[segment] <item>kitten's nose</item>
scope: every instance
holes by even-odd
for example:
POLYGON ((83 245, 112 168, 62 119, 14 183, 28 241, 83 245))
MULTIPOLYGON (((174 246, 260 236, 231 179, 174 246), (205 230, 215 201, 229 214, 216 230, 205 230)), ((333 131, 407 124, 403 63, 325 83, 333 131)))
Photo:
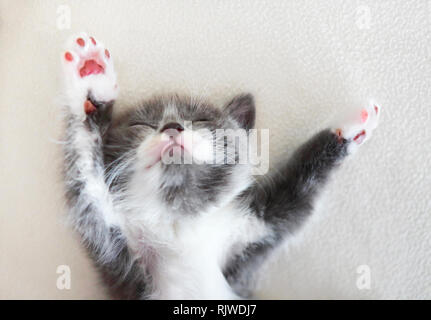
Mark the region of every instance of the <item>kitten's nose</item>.
POLYGON ((165 124, 160 131, 163 132, 170 129, 171 130, 175 130, 179 132, 183 131, 184 130, 183 126, 176 122, 172 122, 165 124))

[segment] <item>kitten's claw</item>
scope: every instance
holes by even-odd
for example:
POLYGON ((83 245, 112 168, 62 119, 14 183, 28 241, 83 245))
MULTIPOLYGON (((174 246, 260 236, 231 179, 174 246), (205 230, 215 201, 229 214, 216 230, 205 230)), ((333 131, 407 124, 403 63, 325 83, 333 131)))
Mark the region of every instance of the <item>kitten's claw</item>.
POLYGON ((372 131, 377 127, 381 111, 381 107, 375 103, 370 103, 368 107, 364 108, 359 112, 352 115, 345 120, 343 125, 338 127, 333 132, 338 136, 340 140, 344 139, 348 141, 349 144, 347 149, 349 154, 354 153, 357 149, 362 144, 371 137, 372 131))
POLYGON ((94 112, 94 108, 90 108, 87 99, 89 95, 96 101, 114 101, 118 94, 118 88, 116 76, 114 69, 112 58, 109 52, 101 42, 95 38, 84 33, 82 33, 69 39, 64 53, 62 59, 64 70, 66 93, 68 99, 68 103, 75 114, 85 116, 85 113, 89 113, 94 112))

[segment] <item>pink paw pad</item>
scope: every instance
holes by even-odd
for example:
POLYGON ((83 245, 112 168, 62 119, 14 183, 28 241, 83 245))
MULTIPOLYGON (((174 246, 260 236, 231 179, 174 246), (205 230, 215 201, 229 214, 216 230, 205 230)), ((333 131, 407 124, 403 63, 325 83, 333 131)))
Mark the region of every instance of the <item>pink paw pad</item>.
POLYGON ((104 67, 97 63, 96 60, 90 59, 92 60, 89 60, 85 61, 84 66, 81 67, 79 71, 81 77, 83 77, 87 76, 91 74, 96 74, 103 73, 104 71, 104 67))
POLYGON ((368 116, 368 111, 365 109, 364 108, 361 112, 361 119, 362 123, 364 123, 367 121, 369 114, 368 116))
POLYGON ((79 46, 84 47, 85 46, 85 42, 82 38, 78 38, 76 41, 79 46))
POLYGON ((61 60, 65 79, 64 83, 66 96, 70 110, 74 115, 78 116, 81 121, 92 115, 97 114, 99 110, 97 101, 104 102, 113 101, 117 98, 119 89, 117 83, 117 77, 114 69, 113 58, 100 40, 82 32, 78 35, 72 36, 67 40, 65 48, 61 55, 61 60), (94 100, 87 99, 90 95, 94 100))
POLYGON ((68 61, 72 61, 73 60, 73 56, 70 52, 66 52, 64 56, 66 57, 64 58, 68 61))
MULTIPOLYGON (((75 41, 82 49, 75 52, 75 57, 78 56, 78 60, 77 69, 79 74, 81 78, 88 76, 92 74, 100 74, 105 72, 105 64, 104 59, 110 59, 110 54, 107 49, 103 49, 96 47, 97 43, 94 37, 88 37, 87 42, 91 44, 87 47, 85 47, 86 41, 80 37, 75 40, 75 41), (102 57, 104 53, 105 57, 102 57)), ((67 51, 64 55, 65 61, 71 62, 75 59, 71 52, 67 51)))
POLYGON ((367 131, 363 130, 361 132, 356 135, 353 139, 356 143, 361 144, 364 140, 366 136, 366 132, 367 131))
POLYGON ((376 106, 374 106, 374 108, 376 115, 379 113, 379 108, 376 106))

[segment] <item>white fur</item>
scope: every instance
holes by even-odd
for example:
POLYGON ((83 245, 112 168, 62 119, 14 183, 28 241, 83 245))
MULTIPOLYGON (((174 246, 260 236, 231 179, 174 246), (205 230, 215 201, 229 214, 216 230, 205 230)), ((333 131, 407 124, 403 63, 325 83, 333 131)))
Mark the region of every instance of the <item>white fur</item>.
MULTIPOLYGON (((125 229, 129 243, 137 258, 142 260, 142 266, 150 268, 153 279, 154 292, 150 298, 161 299, 228 299, 237 298, 226 281, 222 273, 222 268, 225 262, 224 258, 230 254, 236 245, 243 246, 252 241, 256 241, 270 232, 263 223, 239 208, 229 205, 211 209, 196 216, 180 216, 175 210, 164 205, 154 192, 148 183, 144 191, 137 200, 136 208, 128 208, 125 218, 125 229), (142 207, 142 201, 146 201, 146 205, 142 207)), ((159 173, 154 173, 155 178, 159 173)))
POLYGON ((350 114, 343 119, 341 125, 334 126, 333 133, 337 132, 337 130, 341 130, 342 137, 350 141, 351 139, 351 142, 348 147, 348 153, 351 154, 355 153, 360 145, 361 145, 371 137, 373 130, 377 127, 381 112, 382 108, 375 102, 371 101, 368 106, 362 109, 350 114), (359 142, 353 141, 354 137, 358 134, 365 129, 366 134, 364 139, 359 142), (368 114, 368 118, 364 121, 361 120, 361 113, 364 109, 368 114), (378 108, 376 113, 375 108, 378 108))

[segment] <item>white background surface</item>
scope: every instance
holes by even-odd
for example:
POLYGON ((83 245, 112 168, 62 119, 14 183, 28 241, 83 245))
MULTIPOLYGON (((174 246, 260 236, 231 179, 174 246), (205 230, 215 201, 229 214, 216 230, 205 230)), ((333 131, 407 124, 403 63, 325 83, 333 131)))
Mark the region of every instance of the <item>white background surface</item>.
POLYGON ((318 130, 327 126, 332 118, 350 108, 360 107, 372 96, 384 107, 380 126, 366 145, 335 174, 328 188, 319 221, 308 226, 302 234, 302 241, 296 241, 286 250, 281 250, 265 269, 268 276, 258 294, 265 298, 431 298, 431 102, 430 95, 431 64, 430 57, 431 6, 427 0, 371 1, 150 1, 0 1, 0 298, 104 298, 105 294, 88 259, 70 229, 63 224, 64 206, 61 177, 61 147, 54 142, 61 137, 62 125, 58 107, 60 59, 65 38, 76 32, 86 31, 105 43, 114 57, 121 89, 118 109, 154 93, 178 91, 209 97, 219 104, 243 90, 256 95, 258 128, 269 128, 271 133, 271 166, 318 130), (57 290, 57 265, 70 265, 72 273, 71 290, 57 290), (359 265, 369 265, 371 272, 371 290, 359 290, 356 285, 359 265), (61 30, 57 26, 59 5, 65 4, 71 9, 71 29, 61 30))

